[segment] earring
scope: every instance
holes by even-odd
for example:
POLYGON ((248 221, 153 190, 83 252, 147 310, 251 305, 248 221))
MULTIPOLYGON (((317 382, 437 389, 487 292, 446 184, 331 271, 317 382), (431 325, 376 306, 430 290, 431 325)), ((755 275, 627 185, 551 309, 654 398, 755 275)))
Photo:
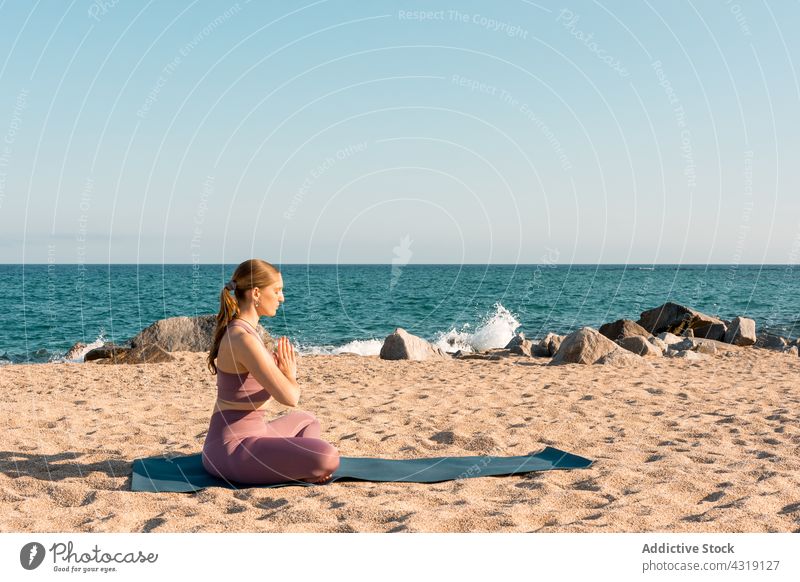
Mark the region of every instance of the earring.
POLYGON ((255 302, 255 306, 257 307, 259 306, 259 302, 257 299, 255 302))

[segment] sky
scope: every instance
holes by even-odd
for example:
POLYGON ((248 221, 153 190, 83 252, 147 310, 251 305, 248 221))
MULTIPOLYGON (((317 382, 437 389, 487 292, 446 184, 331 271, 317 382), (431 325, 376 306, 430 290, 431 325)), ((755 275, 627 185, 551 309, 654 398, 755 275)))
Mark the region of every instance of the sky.
POLYGON ((255 256, 273 263, 590 263, 795 264, 800 256, 800 39, 790 25, 799 21, 800 3, 740 1, 546 2, 365 2, 330 0, 311 2, 192 2, 0 0, 0 263, 236 263, 255 256))

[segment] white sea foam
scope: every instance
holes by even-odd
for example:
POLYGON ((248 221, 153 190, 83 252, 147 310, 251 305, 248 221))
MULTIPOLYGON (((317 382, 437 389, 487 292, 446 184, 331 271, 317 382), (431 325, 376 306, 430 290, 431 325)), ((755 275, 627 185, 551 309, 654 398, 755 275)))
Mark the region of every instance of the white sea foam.
POLYGON ((383 343, 383 339, 370 339, 366 340, 354 340, 340 346, 334 346, 330 345, 322 346, 300 346, 296 348, 300 355, 335 355, 347 353, 351 353, 364 356, 379 355, 383 343))
POLYGON ((460 330, 452 329, 446 332, 438 332, 433 344, 448 352, 455 352, 459 350, 466 352, 480 351, 492 348, 503 348, 514 337, 515 331, 521 324, 506 308, 497 302, 494 306, 494 311, 490 314, 472 332, 470 323, 464 324, 460 330))

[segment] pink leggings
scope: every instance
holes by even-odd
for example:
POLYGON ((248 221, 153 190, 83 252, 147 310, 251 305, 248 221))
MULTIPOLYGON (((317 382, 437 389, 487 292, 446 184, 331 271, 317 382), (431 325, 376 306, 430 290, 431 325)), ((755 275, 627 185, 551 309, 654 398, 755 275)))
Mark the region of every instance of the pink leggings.
POLYGON ((213 413, 202 453, 202 463, 206 470, 213 475, 232 481, 250 484, 269 484, 297 480, 315 480, 334 472, 339 467, 339 454, 336 448, 320 438, 320 424, 312 414, 304 411, 294 411, 265 424, 263 411, 244 411, 227 410, 213 413))

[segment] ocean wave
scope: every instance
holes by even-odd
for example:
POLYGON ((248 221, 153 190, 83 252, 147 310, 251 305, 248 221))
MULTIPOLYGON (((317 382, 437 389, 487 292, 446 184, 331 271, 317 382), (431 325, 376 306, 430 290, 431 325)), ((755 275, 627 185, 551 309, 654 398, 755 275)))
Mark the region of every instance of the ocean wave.
MULTIPOLYGON (((453 353, 459 350, 466 352, 480 351, 492 348, 501 348, 508 344, 521 324, 513 314, 500 303, 495 303, 492 311, 485 316, 473 329, 473 325, 469 323, 463 324, 460 329, 453 328, 449 330, 436 332, 431 343, 449 353, 453 353)), ((322 355, 355 354, 366 356, 379 355, 384 339, 373 338, 364 340, 354 340, 339 346, 327 345, 302 345, 296 346, 297 352, 301 355, 322 355)), ((413 329, 408 329, 409 333, 415 334, 413 329)))
POLYGON ((487 315, 479 325, 472 332, 470 323, 463 324, 460 330, 453 328, 448 331, 438 333, 433 343, 444 351, 452 353, 460 350, 464 352, 471 352, 504 347, 515 336, 515 331, 521 324, 514 315, 500 303, 495 303, 493 312, 487 315))

